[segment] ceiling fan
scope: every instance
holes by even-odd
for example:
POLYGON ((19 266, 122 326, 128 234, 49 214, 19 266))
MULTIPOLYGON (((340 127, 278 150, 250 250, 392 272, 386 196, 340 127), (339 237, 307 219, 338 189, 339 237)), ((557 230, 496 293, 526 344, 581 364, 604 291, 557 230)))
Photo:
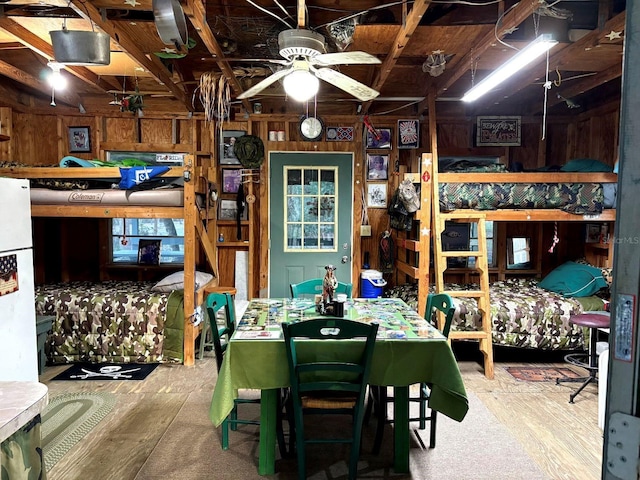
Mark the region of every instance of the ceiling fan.
MULTIPOLYGON (((380 64, 381 62, 377 57, 362 51, 326 53, 325 40, 324 36, 299 25, 299 28, 285 30, 279 33, 278 38, 279 54, 287 60, 275 60, 271 62, 283 64, 287 67, 277 71, 238 96, 238 100, 252 97, 280 79, 284 79, 286 90, 288 81, 294 81, 296 76, 301 77, 301 82, 309 81, 318 83, 316 78, 325 81, 363 101, 368 101, 377 97, 379 92, 356 80, 329 67, 336 65, 359 64, 380 64)), ((299 1, 298 6, 299 13, 298 18, 302 18, 300 11, 304 12, 304 1, 299 1)))

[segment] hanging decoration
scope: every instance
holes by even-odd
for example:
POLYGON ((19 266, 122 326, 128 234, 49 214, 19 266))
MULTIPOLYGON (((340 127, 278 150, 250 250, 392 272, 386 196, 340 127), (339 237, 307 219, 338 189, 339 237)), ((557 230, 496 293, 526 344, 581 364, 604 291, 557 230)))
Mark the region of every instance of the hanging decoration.
POLYGON ((224 75, 220 75, 215 72, 206 72, 201 75, 199 83, 200 96, 200 100, 204 108, 205 117, 206 121, 212 122, 216 120, 222 120, 229 117, 230 107, 230 88, 227 80, 224 75))
POLYGON ((125 96, 121 99, 120 104, 120 109, 122 113, 128 111, 133 114, 137 114, 142 117, 142 111, 144 107, 143 99, 143 95, 139 93, 139 88, 136 84, 135 93, 125 96))

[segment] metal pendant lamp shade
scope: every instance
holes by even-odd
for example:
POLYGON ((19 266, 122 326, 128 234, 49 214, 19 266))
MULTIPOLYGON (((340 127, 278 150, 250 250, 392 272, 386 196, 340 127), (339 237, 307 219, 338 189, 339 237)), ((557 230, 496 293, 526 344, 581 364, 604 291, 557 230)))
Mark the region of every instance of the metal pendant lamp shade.
POLYGON ((105 33, 94 31, 77 31, 64 29, 50 32, 55 61, 67 65, 82 65, 86 66, 95 65, 109 65, 110 61, 110 37, 105 33))

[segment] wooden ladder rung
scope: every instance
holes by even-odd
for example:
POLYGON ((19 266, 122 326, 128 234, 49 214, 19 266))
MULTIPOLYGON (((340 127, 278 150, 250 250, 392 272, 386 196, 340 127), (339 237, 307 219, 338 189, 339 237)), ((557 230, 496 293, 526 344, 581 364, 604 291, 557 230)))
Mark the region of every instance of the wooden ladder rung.
POLYGON ((441 293, 446 294, 452 297, 478 298, 483 297, 484 293, 483 291, 469 290, 455 290, 447 291, 449 290, 440 292, 441 293))
POLYGON ((485 256, 485 252, 477 251, 445 251, 441 252, 441 257, 483 257, 485 256))
POLYGON ((450 339, 486 339, 488 335, 485 331, 452 331, 448 334, 450 339))

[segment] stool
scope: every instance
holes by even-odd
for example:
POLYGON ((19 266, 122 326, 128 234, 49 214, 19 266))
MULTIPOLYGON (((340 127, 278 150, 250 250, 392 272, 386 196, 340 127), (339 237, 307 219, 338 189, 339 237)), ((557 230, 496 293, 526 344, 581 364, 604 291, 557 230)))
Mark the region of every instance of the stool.
POLYGON ((569 403, 573 403, 576 396, 590 383, 598 383, 598 379, 597 375, 598 371, 597 341, 598 329, 605 328, 609 328, 610 322, 610 316, 609 312, 589 312, 571 316, 569 320, 572 324, 590 329, 590 333, 589 348, 588 352, 571 354, 565 356, 565 361, 571 364, 587 369, 590 374, 586 377, 571 379, 556 379, 556 384, 563 382, 583 382, 581 386, 573 393, 569 396, 569 403))
MULTIPOLYGON (((199 358, 201 361, 204 357, 204 351, 207 346, 213 348, 214 344, 211 329, 210 322, 205 321, 201 333, 199 351, 199 358)), ((208 287, 204 287, 204 295, 206 301, 206 296, 210 293, 229 293, 233 298, 237 292, 237 289, 233 287, 215 286, 208 287)), ((231 332, 233 332, 235 325, 231 326, 231 332)))

